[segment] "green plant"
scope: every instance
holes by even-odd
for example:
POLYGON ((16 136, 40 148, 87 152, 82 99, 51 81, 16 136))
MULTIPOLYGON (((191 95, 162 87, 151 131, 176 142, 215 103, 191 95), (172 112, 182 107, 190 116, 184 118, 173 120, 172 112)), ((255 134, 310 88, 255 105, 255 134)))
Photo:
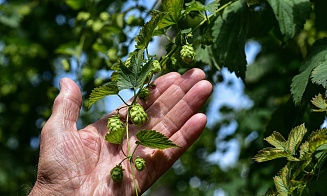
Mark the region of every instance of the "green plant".
MULTIPOLYGON (((304 140, 306 132, 308 132, 304 124, 303 124, 292 129, 289 134, 287 141, 279 132, 275 131, 268 137, 264 139, 275 148, 269 147, 260 150, 254 158, 257 162, 268 161, 279 158, 287 158, 287 163, 273 179, 275 184, 276 190, 269 190, 265 195, 278 195, 282 196, 295 195, 310 195, 314 193, 314 191, 310 191, 309 183, 314 179, 319 181, 319 175, 324 174, 325 170, 323 166, 327 158, 327 129, 323 128, 313 132, 304 140)), ((313 109, 314 112, 327 112, 327 104, 326 99, 322 98, 322 94, 318 94, 315 98, 312 99, 312 103, 320 109, 313 109)))

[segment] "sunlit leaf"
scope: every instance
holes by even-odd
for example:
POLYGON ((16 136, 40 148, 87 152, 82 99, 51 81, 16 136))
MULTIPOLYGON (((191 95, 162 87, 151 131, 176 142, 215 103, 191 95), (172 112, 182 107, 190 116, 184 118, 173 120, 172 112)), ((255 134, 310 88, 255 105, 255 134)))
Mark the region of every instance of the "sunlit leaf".
POLYGON ((161 133, 154 130, 140 130, 136 135, 136 136, 138 140, 136 143, 144 146, 156 149, 164 149, 174 147, 179 147, 171 141, 171 140, 161 133))
POLYGON ((300 154, 299 158, 300 160, 304 160, 306 157, 307 155, 308 157, 309 149, 309 142, 307 141, 301 144, 299 154, 300 154))
POLYGON ((92 90, 92 91, 89 98, 89 103, 88 108, 90 108, 94 103, 103 98, 106 96, 111 95, 117 94, 119 91, 116 82, 111 82, 107 84, 96 88, 92 90))
POLYGON ((316 149, 323 145, 327 143, 327 129, 323 128, 325 129, 320 129, 311 133, 308 140, 309 144, 309 149, 310 153, 312 153, 316 151, 316 149))
POLYGON ((312 111, 316 112, 320 112, 327 111, 327 103, 325 99, 324 99, 320 93, 311 100, 312 104, 319 108, 320 109, 313 109, 312 111))
POLYGON ((262 162, 272 160, 278 158, 286 157, 289 156, 289 153, 288 153, 283 150, 269 147, 261 150, 257 153, 253 159, 257 161, 258 162, 262 162))
POLYGON ((268 142, 268 143, 272 145, 277 149, 284 150, 285 152, 287 148, 286 147, 286 140, 284 138, 279 132, 275 131, 268 137, 264 139, 268 142))
POLYGON ((121 144, 123 140, 125 132, 125 129, 123 128, 116 130, 106 134, 105 136, 105 140, 109 142, 110 143, 117 144, 121 144))
POLYGON ((305 124, 301 124, 301 125, 296 127, 292 129, 289 135, 287 142, 287 148, 288 152, 289 152, 293 155, 295 155, 297 150, 299 146, 302 141, 303 138, 307 131, 307 130, 304 125, 305 124))

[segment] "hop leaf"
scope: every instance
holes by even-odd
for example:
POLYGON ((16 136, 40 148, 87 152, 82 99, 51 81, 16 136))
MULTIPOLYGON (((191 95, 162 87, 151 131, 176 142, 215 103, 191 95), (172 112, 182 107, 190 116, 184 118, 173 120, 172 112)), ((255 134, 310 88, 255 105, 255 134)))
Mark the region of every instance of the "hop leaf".
POLYGON ((131 118, 131 120, 135 125, 140 126, 144 124, 148 119, 148 115, 146 113, 144 109, 141 105, 137 104, 134 104, 129 111, 129 114, 131 118))
POLYGON ((190 44, 186 44, 188 45, 183 45, 181 50, 180 53, 182 59, 185 63, 190 64, 195 60, 195 58, 196 54, 192 45, 190 44))
POLYGON ((136 143, 144 146, 156 149, 164 149, 174 147, 179 147, 175 144, 164 135, 154 130, 140 130, 136 135, 136 136, 138 140, 136 143))
POLYGON ((123 179, 123 171, 124 171, 120 163, 119 165, 117 165, 111 170, 110 175, 113 181, 117 183, 122 181, 123 179))
POLYGON ((115 82, 110 82, 110 83, 96 88, 92 90, 92 91, 89 98, 89 103, 88 108, 90 108, 94 103, 103 98, 106 96, 111 95, 118 94, 119 90, 118 91, 117 83, 115 82))

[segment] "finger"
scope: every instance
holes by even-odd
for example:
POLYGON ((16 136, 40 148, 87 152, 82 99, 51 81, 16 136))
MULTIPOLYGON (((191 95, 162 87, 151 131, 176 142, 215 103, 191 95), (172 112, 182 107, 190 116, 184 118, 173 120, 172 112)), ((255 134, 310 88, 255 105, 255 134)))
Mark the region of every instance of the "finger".
POLYGON ((156 117, 151 119, 150 118, 149 127, 154 127, 155 130, 160 130, 160 132, 169 137, 181 128, 188 119, 195 114, 206 101, 209 97, 212 91, 212 85, 208 81, 202 80, 193 85, 190 90, 185 93, 181 88, 176 87, 172 89, 173 94, 168 93, 162 95, 152 107, 148 111, 149 115, 156 117), (175 100, 174 105, 170 105, 166 102, 171 100, 175 100))
POLYGON ((206 116, 203 114, 199 113, 194 115, 184 124, 180 130, 170 137, 171 140, 178 144, 181 148, 171 148, 164 150, 155 150, 149 149, 144 152, 148 155, 144 155, 144 157, 147 162, 147 166, 146 167, 149 175, 144 182, 144 190, 148 189, 146 185, 150 186, 154 182, 171 167, 182 154, 197 140, 204 129, 207 121, 206 116))
POLYGON ((76 125, 80 112, 80 108, 82 103, 82 99, 81 92, 79 88, 75 82, 68 78, 63 78, 60 82, 60 93, 56 98, 53 105, 52 114, 46 124, 44 128, 46 130, 51 130, 51 132, 77 130, 76 125))

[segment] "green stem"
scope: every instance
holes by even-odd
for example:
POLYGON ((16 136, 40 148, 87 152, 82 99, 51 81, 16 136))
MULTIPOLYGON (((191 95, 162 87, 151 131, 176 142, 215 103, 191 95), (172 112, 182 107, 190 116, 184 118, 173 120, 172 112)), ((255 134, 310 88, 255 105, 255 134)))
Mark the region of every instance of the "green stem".
POLYGON ((128 106, 128 105, 122 97, 117 93, 118 97, 121 99, 124 104, 128 106))
POLYGON ((129 118, 129 109, 131 108, 128 108, 128 111, 126 119, 126 134, 127 148, 127 154, 128 156, 127 157, 131 156, 130 155, 130 151, 129 136, 129 126, 128 128, 129 122, 128 124, 129 118))
POLYGON ((130 165, 129 163, 131 171, 133 179, 134 186, 136 194, 136 196, 138 196, 138 186, 135 175, 134 168, 133 168, 131 163, 132 163, 130 160, 130 165))

